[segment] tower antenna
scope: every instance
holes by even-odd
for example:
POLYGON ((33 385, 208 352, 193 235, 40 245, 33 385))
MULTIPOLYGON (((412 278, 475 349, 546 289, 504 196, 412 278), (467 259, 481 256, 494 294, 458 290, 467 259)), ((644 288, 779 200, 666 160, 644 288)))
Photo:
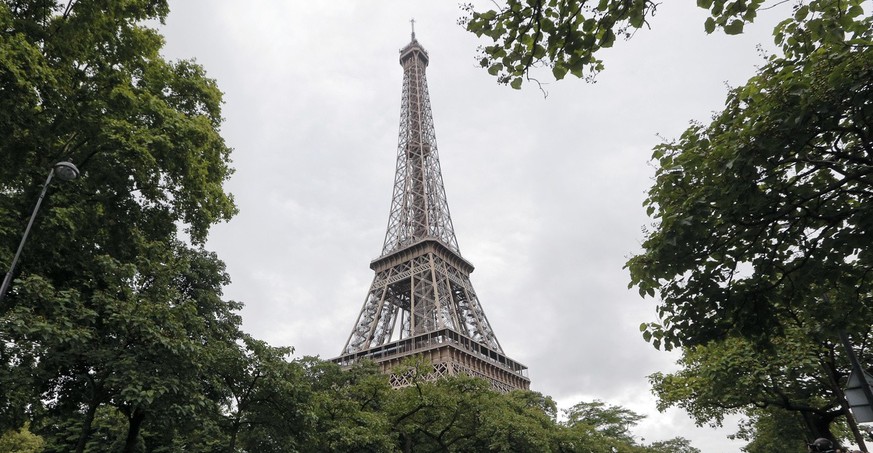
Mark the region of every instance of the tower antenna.
POLYGON ((415 20, 413 17, 410 21, 411 25, 411 29, 412 31, 411 36, 412 40, 415 40, 415 32, 414 28, 415 20))

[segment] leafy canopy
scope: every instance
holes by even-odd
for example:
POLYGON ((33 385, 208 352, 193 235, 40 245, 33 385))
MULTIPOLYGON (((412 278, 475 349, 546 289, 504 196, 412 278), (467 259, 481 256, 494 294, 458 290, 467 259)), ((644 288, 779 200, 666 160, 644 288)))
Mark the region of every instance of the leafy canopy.
POLYGON ((221 289, 230 281, 217 257, 203 249, 211 225, 230 218, 237 210, 222 186, 231 173, 228 148, 220 134, 222 94, 203 69, 192 61, 165 61, 159 54, 164 39, 146 23, 162 21, 169 9, 166 0, 82 0, 76 1, 0 0, 0 262, 10 262, 50 168, 61 159, 73 162, 82 172, 77 180, 52 182, 18 265, 10 291, 0 304, 0 411, 0 430, 17 429, 29 420, 31 431, 45 437, 48 451, 84 451, 101 420, 122 426, 117 451, 133 451, 150 435, 149 426, 169 426, 168 433, 196 430, 189 420, 213 416, 224 389, 209 387, 207 377, 220 348, 233 349, 239 336, 239 304, 222 299, 221 289))
POLYGON ((833 332, 840 328, 859 333, 871 320, 873 250, 871 246, 873 179, 873 46, 859 48, 831 47, 819 49, 800 62, 781 58, 768 64, 744 86, 730 92, 725 110, 717 115, 709 126, 694 124, 676 141, 657 146, 652 156, 659 164, 655 181, 644 204, 656 223, 643 244, 644 252, 628 261, 632 282, 645 295, 661 294, 660 325, 643 326, 655 346, 695 345, 733 333, 761 339, 778 332, 783 319, 816 319, 833 332))
MULTIPOLYGON (((501 82, 519 90, 525 80, 535 80, 543 68, 559 81, 569 74, 590 80, 604 68, 604 63, 598 56, 603 49, 612 47, 618 38, 630 39, 640 28, 649 27, 649 19, 656 14, 659 3, 652 0, 506 0, 496 3, 495 9, 481 10, 470 4, 463 5, 464 15, 459 21, 468 31, 489 39, 491 43, 480 48, 479 64, 501 82)), ((789 58, 806 54, 823 45, 860 43, 869 34, 870 18, 864 16, 863 0, 797 0, 792 15, 774 29, 774 40, 789 58)), ((747 24, 754 22, 759 11, 777 6, 783 2, 759 0, 697 0, 697 5, 709 12, 703 27, 707 34, 720 30, 730 35, 741 34, 747 24)))

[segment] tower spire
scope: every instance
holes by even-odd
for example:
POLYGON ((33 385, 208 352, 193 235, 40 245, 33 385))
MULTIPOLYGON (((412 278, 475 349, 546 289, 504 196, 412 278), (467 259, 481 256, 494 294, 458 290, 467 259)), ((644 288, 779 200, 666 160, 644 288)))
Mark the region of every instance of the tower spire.
MULTIPOLYGON (((412 41, 400 51, 400 63, 404 71, 396 167, 389 220, 381 255, 369 264, 376 274, 368 295, 340 357, 335 362, 345 365, 362 358, 374 359, 387 372, 409 354, 425 354, 434 365, 434 376, 463 373, 486 377, 499 391, 529 387, 529 381, 525 375, 527 368, 505 356, 480 304, 469 278, 474 267, 461 256, 450 215, 443 184, 425 72, 429 59, 427 52, 415 39, 413 18, 412 41)), ((408 376, 392 376, 392 385, 403 386, 408 376)))
POLYGON ((411 40, 414 41, 415 41, 415 28, 414 30, 415 19, 413 18, 412 17, 410 21, 411 25, 411 40))

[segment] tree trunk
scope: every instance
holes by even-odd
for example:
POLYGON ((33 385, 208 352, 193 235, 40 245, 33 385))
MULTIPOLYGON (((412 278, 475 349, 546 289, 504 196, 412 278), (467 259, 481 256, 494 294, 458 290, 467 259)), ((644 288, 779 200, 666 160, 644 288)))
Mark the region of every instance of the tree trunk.
POLYGON ((807 432, 811 434, 811 438, 809 441, 811 442, 818 438, 825 438, 831 440, 836 446, 837 444, 835 437, 830 430, 830 426, 833 420, 833 417, 822 415, 807 411, 801 412, 807 429, 807 432))
POLYGON ((230 439, 228 447, 228 453, 232 453, 236 451, 236 447, 235 446, 241 422, 241 418, 238 413, 237 418, 233 421, 230 435, 230 439))
POLYGON ((91 428, 96 411, 100 404, 99 401, 92 401, 89 405, 85 414, 85 418, 81 429, 81 433, 75 449, 75 453, 83 453, 88 439, 91 433, 91 428))
POLYGON ((129 427, 123 451, 123 453, 134 453, 137 443, 141 426, 146 414, 139 408, 135 408, 132 412, 129 418, 129 427))

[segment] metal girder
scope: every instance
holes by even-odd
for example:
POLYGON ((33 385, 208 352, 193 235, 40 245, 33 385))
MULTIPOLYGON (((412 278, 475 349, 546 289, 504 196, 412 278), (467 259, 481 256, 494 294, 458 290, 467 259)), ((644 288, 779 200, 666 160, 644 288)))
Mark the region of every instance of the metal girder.
POLYGON ((389 221, 382 252, 385 255, 424 238, 436 238, 458 254, 459 250, 451 219, 442 179, 425 71, 428 61, 426 52, 414 39, 401 53, 401 62, 404 72, 400 128, 398 141, 397 162, 389 221))
MULTIPOLYGON (((350 357, 365 356, 372 352, 389 361, 396 342, 440 332, 451 331, 477 345, 507 363, 515 363, 505 357, 470 281, 473 266, 461 256, 451 219, 444 189, 425 74, 429 55, 414 38, 402 51, 400 61, 404 71, 399 140, 390 214, 381 256, 371 263, 375 276, 356 322, 342 352, 341 362, 350 357)), ((436 364, 434 378, 456 371, 489 377, 476 370, 472 361, 470 365, 455 364, 451 366, 436 364)), ((513 377, 515 383, 505 385, 527 387, 527 378, 513 377)), ((525 367, 515 364, 510 376, 526 371, 525 367)), ((464 360, 488 362, 476 355, 466 355, 464 360)))
POLYGON ((355 353, 399 339, 445 328, 454 330, 501 353, 502 349, 496 338, 474 290, 468 274, 452 265, 451 261, 441 257, 447 252, 444 248, 432 247, 422 249, 419 255, 407 261, 376 273, 369 292, 343 353, 355 353), (401 324, 401 330, 393 331, 396 319, 402 313, 407 313, 409 322, 401 324))

